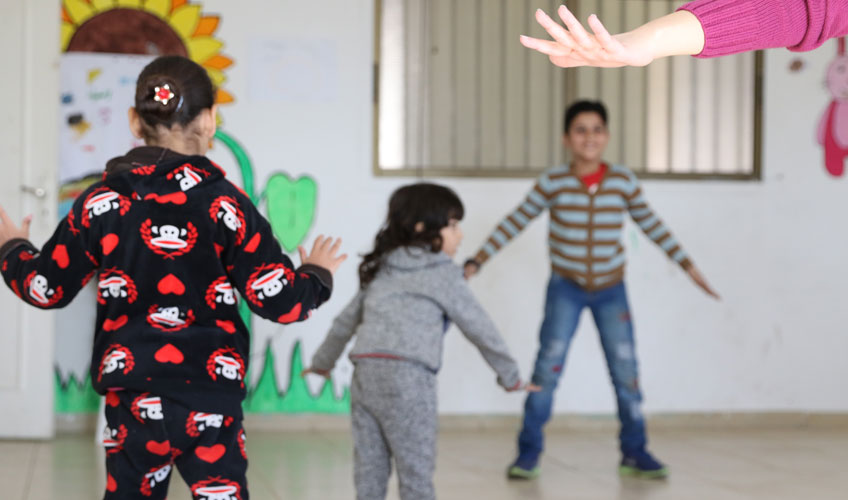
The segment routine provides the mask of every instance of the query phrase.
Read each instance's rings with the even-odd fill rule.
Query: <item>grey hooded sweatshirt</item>
[[[435,373],[440,369],[443,347],[443,339],[448,321],[453,321],[463,333],[480,351],[486,361],[497,374],[499,384],[505,388],[515,388],[520,382],[519,369],[492,321],[474,297],[463,276],[462,270],[443,252],[436,253],[416,247],[403,247],[393,251],[387,255],[373,281],[360,291],[335,319],[327,337],[312,358],[312,369],[331,370],[352,336],[357,335],[350,357],[355,363],[358,358],[375,357],[397,358],[419,363]]]

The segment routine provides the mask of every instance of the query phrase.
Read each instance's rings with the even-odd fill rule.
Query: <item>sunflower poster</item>
[[[160,55],[178,55],[190,58],[205,68],[217,90],[216,101],[219,107],[219,127],[211,154],[227,173],[230,180],[241,186],[270,221],[275,234],[287,252],[295,251],[310,231],[317,202],[318,185],[311,177],[276,171],[264,172],[265,185],[258,185],[250,154],[222,119],[237,99],[227,88],[228,73],[235,64],[235,58],[225,52],[225,42],[219,35],[222,15],[205,13],[202,3],[185,0],[62,0],[61,5],[61,98],[60,133],[60,213],[65,215],[76,197],[101,176],[105,162],[142,143],[130,134],[126,114],[133,102],[137,75],[148,62]],[[281,327],[254,320],[245,306],[241,313],[253,336],[247,400],[244,405],[246,412],[281,413],[346,413],[349,408],[349,375],[318,385],[310,384],[299,375],[306,361],[298,327]],[[97,411],[101,398],[92,390],[88,374],[95,319],[94,288],[85,289],[71,306],[58,313],[56,327],[55,391],[57,413],[92,413]],[[276,78],[260,90],[266,95],[295,94],[299,100],[304,97],[291,89],[321,90],[325,95],[334,89],[315,85],[304,67],[300,86],[285,78]],[[243,54],[245,59],[255,60],[258,54],[263,72],[281,60],[291,67],[292,49],[281,52],[276,44],[271,49],[253,51],[253,55]],[[276,342],[284,337],[295,342]],[[321,74],[319,80],[335,79]],[[319,47],[322,56],[329,50]],[[230,4],[238,11],[238,4]]]

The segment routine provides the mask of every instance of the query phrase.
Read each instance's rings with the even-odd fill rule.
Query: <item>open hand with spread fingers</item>
[[[586,66],[599,67],[644,66],[659,58],[674,55],[692,55],[700,53],[704,46],[704,32],[699,20],[692,14],[686,11],[679,11],[653,20],[631,31],[612,35],[594,13],[587,20],[592,32],[587,31],[571,11],[564,5],[558,9],[558,14],[564,25],[558,23],[540,9],[536,11],[536,20],[554,40],[545,40],[524,36],[519,39],[524,46],[549,56],[552,63],[563,68]]]
[[[302,264],[309,264],[325,268],[334,274],[342,263],[347,259],[347,254],[337,255],[342,242],[341,238],[335,239],[321,235],[317,237],[309,254],[307,254],[305,249],[299,245],[298,250]]]

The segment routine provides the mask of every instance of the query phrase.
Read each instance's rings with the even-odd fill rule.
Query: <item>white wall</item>
[[[629,227],[624,236],[631,256],[628,275],[647,412],[806,410],[815,411],[848,411],[847,306],[848,265],[844,258],[848,237],[841,216],[848,212],[847,179],[828,179],[814,135],[816,123],[829,98],[823,84],[825,67],[835,50],[835,41],[803,57],[808,64],[800,75],[786,70],[794,53],[771,51],[766,60],[765,143],[764,179],[761,183],[647,182],[645,187],[650,201],[724,298],[719,304],[708,299],[646,239]],[[352,257],[369,248],[392,189],[412,179],[375,178],[372,173],[372,97],[373,8],[371,0],[316,2],[244,2],[235,9],[224,0],[206,0],[203,11],[222,14],[223,21],[216,35],[227,43],[223,51],[237,59],[225,86],[237,96],[236,106],[223,110],[227,131],[243,142],[260,171],[256,183],[261,186],[273,171],[312,175],[320,184],[315,231],[342,236]],[[546,221],[539,220],[491,262],[472,285],[482,303],[489,309],[527,375],[535,355],[548,267],[545,241]],[[322,95],[275,103],[250,93],[250,44],[271,39],[322,47],[328,57],[322,69],[337,77]],[[440,392],[441,410],[446,413],[519,413],[523,397],[503,393],[475,350],[453,329],[446,342]],[[613,399],[595,330],[587,314],[573,344],[557,403],[557,412],[605,413],[613,410]],[[517,204],[531,185],[531,180],[440,180],[459,191],[466,205],[464,256],[475,251],[499,219]],[[356,289],[355,257],[339,272],[334,299],[310,321],[272,336],[280,347],[303,337],[308,355],[316,348],[332,319]],[[265,324],[262,336],[278,331]]]

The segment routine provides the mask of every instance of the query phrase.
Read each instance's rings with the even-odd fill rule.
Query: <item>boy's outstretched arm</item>
[[[355,332],[362,319],[362,309],[365,294],[361,289],[334,320],[331,328],[326,338],[313,356],[311,366],[307,371],[322,375],[329,374]]]
[[[333,274],[346,257],[337,255],[341,241],[318,236],[309,255],[300,248],[302,265],[296,269],[289,256],[285,255],[274,236],[270,225],[247,197],[240,194],[234,197],[237,201],[237,209],[243,212],[244,227],[233,231],[221,224],[218,239],[224,243],[221,255],[232,283],[247,300],[250,309],[261,317],[285,324],[307,319],[313,310],[329,299],[332,291]]]
[[[40,251],[28,240],[31,217],[25,218],[21,227],[17,226],[0,205],[0,266],[5,282],[16,295],[29,304],[42,309],[61,308],[70,302],[91,278],[99,257],[87,251],[84,237],[69,219],[79,207],[76,203],[70,213],[59,225],[53,235]]]
[[[467,279],[477,272],[482,265],[510,241],[526,228],[528,224],[544,210],[550,206],[551,192],[550,180],[544,173],[534,185],[521,204],[504,218],[493,231],[484,244],[473,258],[466,260],[464,268],[464,274]]]
[[[666,226],[655,214],[648,204],[636,177],[630,172],[630,191],[627,195],[628,210],[632,218],[644,233],[668,255],[670,259],[678,263],[696,284],[706,293],[715,299],[719,299],[718,294],[714,291]]]

